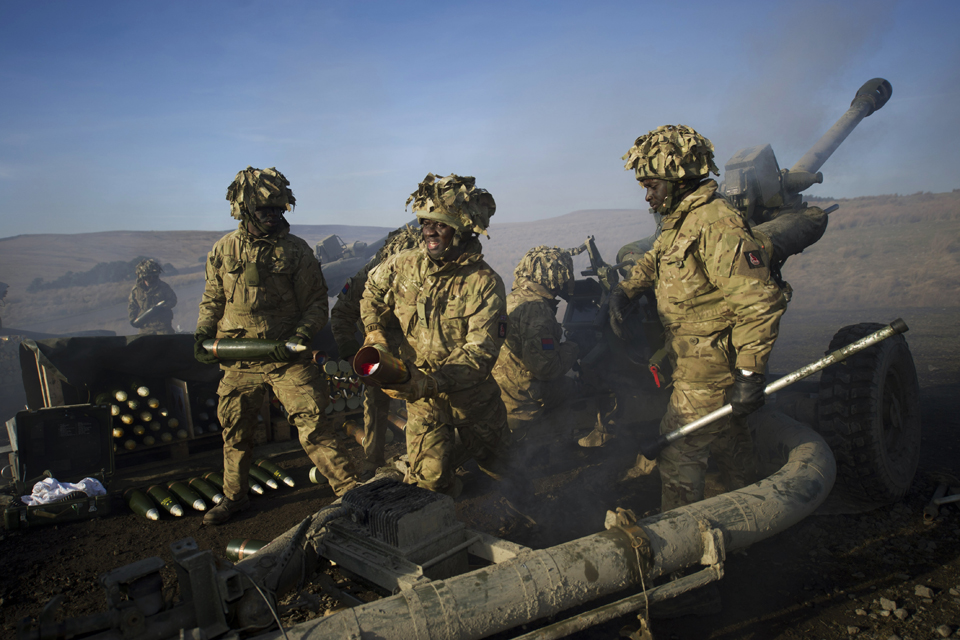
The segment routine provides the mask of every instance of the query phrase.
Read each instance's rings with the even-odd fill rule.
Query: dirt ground
[[[960,428],[960,341],[955,334],[960,308],[879,312],[849,311],[816,316],[788,313],[770,370],[785,373],[822,355],[833,333],[842,325],[865,321],[888,322],[902,315],[911,329],[907,336],[917,367],[921,388],[923,433],[920,467],[908,493],[901,502],[858,514],[814,515],[786,532],[727,558],[724,578],[719,582],[720,611],[651,621],[656,639],[772,640],[857,638],[916,640],[960,635],[960,503],[942,507],[937,517],[927,521],[922,512],[940,482],[960,486],[957,433]],[[117,497],[112,515],[101,519],[0,533],[0,636],[14,638],[19,619],[38,615],[51,597],[64,595],[59,618],[85,615],[105,609],[105,598],[96,578],[103,572],[156,554],[170,562],[170,543],[189,536],[222,558],[228,542],[234,538],[272,539],[334,499],[329,487],[308,482],[309,464],[293,444],[268,446],[263,452],[290,472],[297,484],[254,499],[254,507],[220,528],[203,527],[198,511],[152,523],[130,512]],[[622,505],[639,514],[655,513],[660,498],[657,474],[617,483],[618,474],[631,463],[636,450],[625,437],[623,446],[586,450],[576,447],[576,438],[586,427],[586,410],[558,419],[556,443],[534,468],[537,507],[530,513],[536,524],[517,516],[501,500],[498,484],[471,466],[461,472],[467,489],[457,503],[457,514],[468,526],[532,547],[544,547],[600,531],[605,511]],[[121,469],[112,488],[119,490],[161,479],[187,478],[220,465],[216,450],[179,463]],[[578,639],[619,637],[621,628],[635,621],[627,617],[572,636]],[[320,594],[320,611],[300,610],[284,618],[288,624],[321,614],[338,603]],[[372,590],[359,588],[360,599],[376,597]],[[163,573],[168,586],[175,580],[169,566]],[[399,441],[388,448],[388,454],[402,452]],[[525,631],[519,629],[497,636],[508,639]],[[361,449],[343,437],[357,457]],[[719,491],[712,477],[707,488]]]

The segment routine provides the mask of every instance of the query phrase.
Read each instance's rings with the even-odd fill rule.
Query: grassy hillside
[[[796,291],[792,308],[799,311],[960,306],[960,190],[951,193],[869,197],[815,202],[823,208],[836,202],[841,208],[833,214],[824,238],[803,254],[789,259],[783,273]],[[133,332],[126,319],[126,299],[132,283],[120,283],[28,294],[25,286],[37,276],[51,281],[69,271],[85,271],[97,263],[149,255],[174,264],[182,274],[166,278],[180,296],[174,320],[186,332],[194,329],[202,284],[201,259],[223,232],[117,232],[71,235],[43,234],[0,239],[0,279],[12,285],[5,305],[0,311],[5,326],[53,333],[104,328],[121,333]],[[593,234],[605,259],[612,261],[621,245],[649,235],[653,229],[652,217],[638,210],[576,211],[556,218],[525,223],[493,223],[489,239],[483,239],[485,258],[510,286],[514,266],[526,250],[539,244],[575,247]],[[335,225],[294,225],[294,232],[313,244],[330,233],[337,233],[345,241],[373,241],[385,234],[388,228]],[[574,260],[578,271],[586,267],[585,254]]]

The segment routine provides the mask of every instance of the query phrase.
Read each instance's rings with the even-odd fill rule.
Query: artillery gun
[[[723,577],[725,557],[795,525],[824,503],[836,483],[863,509],[900,499],[911,483],[919,454],[918,384],[912,358],[902,335],[869,346],[823,372],[816,398],[793,404],[778,402],[748,417],[766,478],[745,488],[640,520],[624,509],[607,512],[604,531],[544,549],[531,549],[469,528],[459,521],[451,498],[402,483],[387,470],[311,516],[235,566],[203,551],[189,538],[170,546],[180,586],[179,599],[165,599],[161,558],[150,558],[106,573],[100,578],[107,595],[107,612],[59,622],[54,619],[61,595],[52,601],[37,620],[26,620],[18,630],[21,639],[72,637],[103,638],[318,638],[467,639],[488,637],[620,592],[621,599],[516,637],[529,639],[559,638],[703,586]],[[588,252],[591,266],[576,283],[564,317],[565,328],[596,362],[622,354],[628,364],[646,369],[657,349],[654,301],[644,299],[634,317],[635,344],[616,343],[607,328],[606,301],[628,259],[606,264],[591,237],[572,253]],[[813,174],[852,127],[848,122],[807,163],[780,173],[770,150],[736,154],[740,203],[761,226],[797,209],[801,172]],[[349,609],[277,631],[280,597],[330,562],[393,595],[365,604],[328,581],[323,589]],[[835,351],[882,327],[862,323],[839,330],[828,348]],[[660,391],[648,372],[644,389],[665,396],[666,378],[660,379]],[[778,194],[769,198],[759,185],[774,186],[771,169],[776,170]],[[685,569],[699,569],[671,582],[666,576]],[[889,98],[889,84],[879,80],[876,90]]]

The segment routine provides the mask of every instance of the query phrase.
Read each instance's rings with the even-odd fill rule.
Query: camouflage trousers
[[[542,425],[541,420],[546,412],[558,408],[578,394],[574,380],[567,376],[563,376],[557,379],[548,381],[534,380],[529,390],[517,390],[501,385],[501,395],[507,414],[507,422],[514,442],[522,440],[532,431],[539,431]]]
[[[292,363],[270,372],[251,370],[226,370],[218,388],[219,399],[218,416],[223,427],[224,453],[224,495],[231,500],[242,499],[249,490],[249,470],[253,457],[253,434],[268,385],[288,412],[289,421],[296,427],[303,450],[329,482],[334,492],[339,496],[357,484],[357,475],[352,464],[338,446],[331,420],[323,411],[329,402],[326,381],[312,364]]]
[[[708,457],[713,456],[720,472],[721,480],[727,490],[734,490],[755,482],[758,474],[758,462],[746,421],[730,417],[719,420],[677,441],[662,451],[658,459],[662,489],[661,511],[703,500]],[[669,433],[723,406],[728,389],[732,386],[735,357],[729,330],[707,336],[674,336],[670,342],[671,356],[675,357],[674,389],[660,427],[660,434]]]
[[[491,380],[474,388],[407,404],[408,419],[405,428],[410,482],[432,491],[451,494],[455,492],[454,474],[456,469],[470,459],[475,459],[484,472],[498,479],[508,473],[510,433],[507,426],[506,411],[500,396],[499,387]]]
[[[366,385],[364,392],[363,402],[365,433],[363,445],[366,460],[366,464],[369,469],[374,469],[384,466],[385,462],[384,452],[386,443],[385,439],[389,410],[390,398],[380,389],[372,385]]]

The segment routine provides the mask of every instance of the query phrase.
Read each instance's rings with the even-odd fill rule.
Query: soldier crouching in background
[[[504,282],[483,259],[477,233],[484,233],[495,210],[494,198],[485,190],[475,187],[475,178],[452,175],[442,178],[429,174],[409,199],[422,228],[421,246],[392,256],[370,272],[360,308],[366,333],[365,345],[388,345],[385,319],[395,315],[416,358],[408,364],[412,377],[405,384],[382,387],[389,396],[407,401],[408,418],[405,430],[409,466],[408,481],[421,487],[457,497],[463,487],[454,470],[472,457],[482,470],[497,478],[505,470],[509,439],[505,410],[498,386],[491,373],[507,331]]]
[[[351,363],[360,346],[354,337],[358,327],[363,331],[363,326],[360,322],[362,297],[370,271],[388,257],[419,245],[421,238],[420,231],[404,226],[389,235],[384,245],[370,262],[344,285],[331,312],[331,329],[338,348],[339,357]],[[364,388],[364,435],[363,446],[366,460],[364,474],[374,471],[385,464],[384,450],[390,399],[381,389],[368,383]],[[396,318],[392,315],[384,319],[384,333],[391,353],[405,360],[416,357],[406,346],[403,333]]]
[[[261,338],[309,345],[314,334],[328,321],[327,288],[316,258],[305,241],[290,234],[284,215],[296,202],[286,178],[273,168],[261,170],[250,167],[239,173],[226,191],[233,217],[240,220],[239,228],[220,239],[208,255],[205,285],[195,337],[195,357],[203,363],[219,363],[225,374],[217,391],[220,397],[218,416],[223,427],[224,451],[224,501],[204,515],[203,524],[219,525],[249,506],[248,476],[253,454],[253,432],[268,386],[273,390],[297,429],[303,450],[326,478],[339,497],[359,481],[351,463],[338,446],[330,418],[324,414],[329,398],[325,379],[306,353],[293,353],[281,345],[271,355],[271,361],[220,361],[201,346],[204,341],[213,338]]]
[[[177,303],[177,296],[169,285],[160,279],[162,268],[159,262],[153,259],[146,259],[135,265],[137,280],[129,295],[128,306],[128,314],[131,325],[139,329],[139,335],[169,335],[175,333],[172,325],[173,309]]]
[[[513,288],[507,299],[508,322],[510,328],[493,371],[493,375],[501,389],[501,397],[507,409],[507,418],[514,446],[518,446],[528,438],[539,440],[538,434],[530,434],[531,429],[536,430],[545,412],[560,406],[578,393],[573,379],[566,375],[577,360],[579,349],[576,343],[570,341],[562,342],[563,330],[556,318],[558,295],[565,294],[571,287],[574,279],[572,258],[569,253],[556,247],[538,246],[525,253],[515,270]]]
[[[717,183],[708,176],[719,172],[713,161],[713,144],[688,126],[665,126],[638,138],[623,159],[646,191],[646,202],[663,217],[661,234],[633,268],[629,277],[610,293],[610,320],[613,331],[622,337],[622,323],[630,300],[651,287],[655,290],[658,313],[664,326],[670,356],[674,361],[674,388],[659,430],[664,435],[723,406],[728,399],[733,407],[733,417],[715,422],[665,448],[658,459],[662,488],[662,512],[703,499],[708,456],[713,455],[728,491],[756,481],[757,459],[744,417],[764,404],[764,369],[778,332],[779,320],[786,306],[779,288],[771,277],[768,260],[738,212],[717,193]]]

